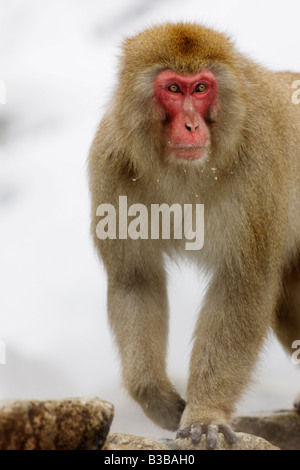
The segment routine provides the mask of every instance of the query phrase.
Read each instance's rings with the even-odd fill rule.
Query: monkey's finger
[[[233,444],[236,443],[236,436],[233,430],[227,425],[220,425],[219,428],[219,432],[221,432],[224,436],[226,440],[229,444]]]
[[[192,426],[191,429],[190,433],[192,442],[193,444],[197,444],[200,442],[203,431],[201,426]]]
[[[183,429],[179,429],[176,435],[176,439],[181,438],[185,438],[189,436],[190,436],[191,429],[190,425],[189,427],[187,427]]]
[[[214,450],[216,447],[218,439],[218,430],[217,426],[213,425],[209,425],[207,429],[207,445],[209,450]]]

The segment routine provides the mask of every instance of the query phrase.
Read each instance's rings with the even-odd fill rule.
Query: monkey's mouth
[[[179,159],[190,160],[196,160],[202,158],[206,155],[208,150],[208,146],[175,146],[170,148],[175,157]]]

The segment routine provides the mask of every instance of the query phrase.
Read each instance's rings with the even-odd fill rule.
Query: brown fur
[[[107,113],[100,126],[91,149],[89,160],[90,187],[92,196],[92,231],[97,249],[104,262],[108,275],[108,309],[110,321],[121,355],[124,383],[133,397],[139,402],[146,414],[158,424],[168,429],[184,428],[194,425],[227,423],[250,380],[253,369],[268,331],[272,326],[289,353],[292,340],[300,339],[299,266],[300,234],[300,107],[292,104],[291,81],[300,78],[299,74],[270,72],[239,54],[228,37],[195,24],[167,24],[149,29],[125,41],[118,84]],[[218,81],[218,107],[211,126],[211,156],[204,165],[167,159],[161,150],[164,145],[164,123],[153,113],[154,101],[153,82],[158,73],[167,68],[179,73],[195,73],[205,69],[213,71]],[[166,374],[165,359],[168,324],[166,281],[163,253],[189,257],[213,275],[195,331],[185,409],[184,402],[171,384]],[[198,252],[185,252],[182,240],[99,240],[94,232],[97,223],[96,208],[100,203],[112,203],[117,209],[119,195],[128,195],[128,204],[141,203],[149,207],[153,203],[205,203],[205,246]]]

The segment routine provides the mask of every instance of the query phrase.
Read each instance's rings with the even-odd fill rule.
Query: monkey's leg
[[[292,352],[293,354],[292,343],[296,340],[300,340],[300,264],[299,267],[284,275],[283,284],[283,292],[281,301],[278,308],[273,327],[274,331],[282,345],[291,358]],[[294,405],[300,415],[300,392],[295,398]]]
[[[185,404],[168,379],[166,372],[166,348],[168,329],[168,305],[164,267],[159,265],[157,259],[163,258],[159,256],[147,259],[147,264],[143,264],[143,259],[137,257],[138,264],[130,267],[124,263],[120,263],[118,273],[115,277],[110,272],[108,288],[108,305],[109,319],[119,348],[122,365],[124,384],[133,398],[139,403],[146,415],[161,427],[173,431],[177,429]],[[132,250],[132,256],[134,259],[134,251]]]
[[[197,444],[201,440],[201,435],[205,432],[209,449],[215,449],[219,432],[223,433],[229,443],[235,443],[235,436],[229,425],[230,419],[236,403],[241,396],[251,377],[252,372],[271,322],[271,316],[276,305],[270,299],[274,297],[274,286],[267,285],[269,280],[257,279],[253,276],[252,282],[240,275],[236,275],[229,272],[225,268],[223,273],[218,275],[219,279],[214,279],[208,291],[203,308],[196,327],[194,343],[190,366],[190,372],[187,391],[187,402],[182,417],[177,437],[191,437],[193,443]],[[271,296],[266,296],[264,292],[269,292]]]

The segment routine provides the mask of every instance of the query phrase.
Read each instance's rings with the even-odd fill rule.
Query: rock
[[[95,397],[90,398],[73,398],[58,400],[37,401],[39,400],[0,401],[0,450],[45,450],[66,449],[70,450],[81,449],[101,449],[107,436],[113,417],[113,405]]]
[[[129,434],[115,433],[110,433],[105,443],[103,450],[169,450],[169,448],[163,444],[157,441],[151,440],[147,438]]]
[[[295,398],[294,401],[294,407],[296,412],[300,415],[300,393],[298,393]]]
[[[242,433],[236,433],[237,440],[236,444],[232,445],[228,444],[222,434],[219,435],[218,443],[216,449],[217,450],[280,450],[279,448],[274,446],[265,440],[259,437],[253,435]],[[202,436],[200,443],[197,445],[193,445],[190,438],[183,438],[167,441],[169,442],[164,441],[170,449],[175,450],[207,450],[207,446],[205,436]]]
[[[288,449],[293,450],[300,450],[300,415],[294,410],[278,410],[280,411],[264,412],[257,413],[252,416],[243,416],[235,418],[233,422],[233,426],[235,430],[253,434],[260,436],[268,441],[284,450]]]

